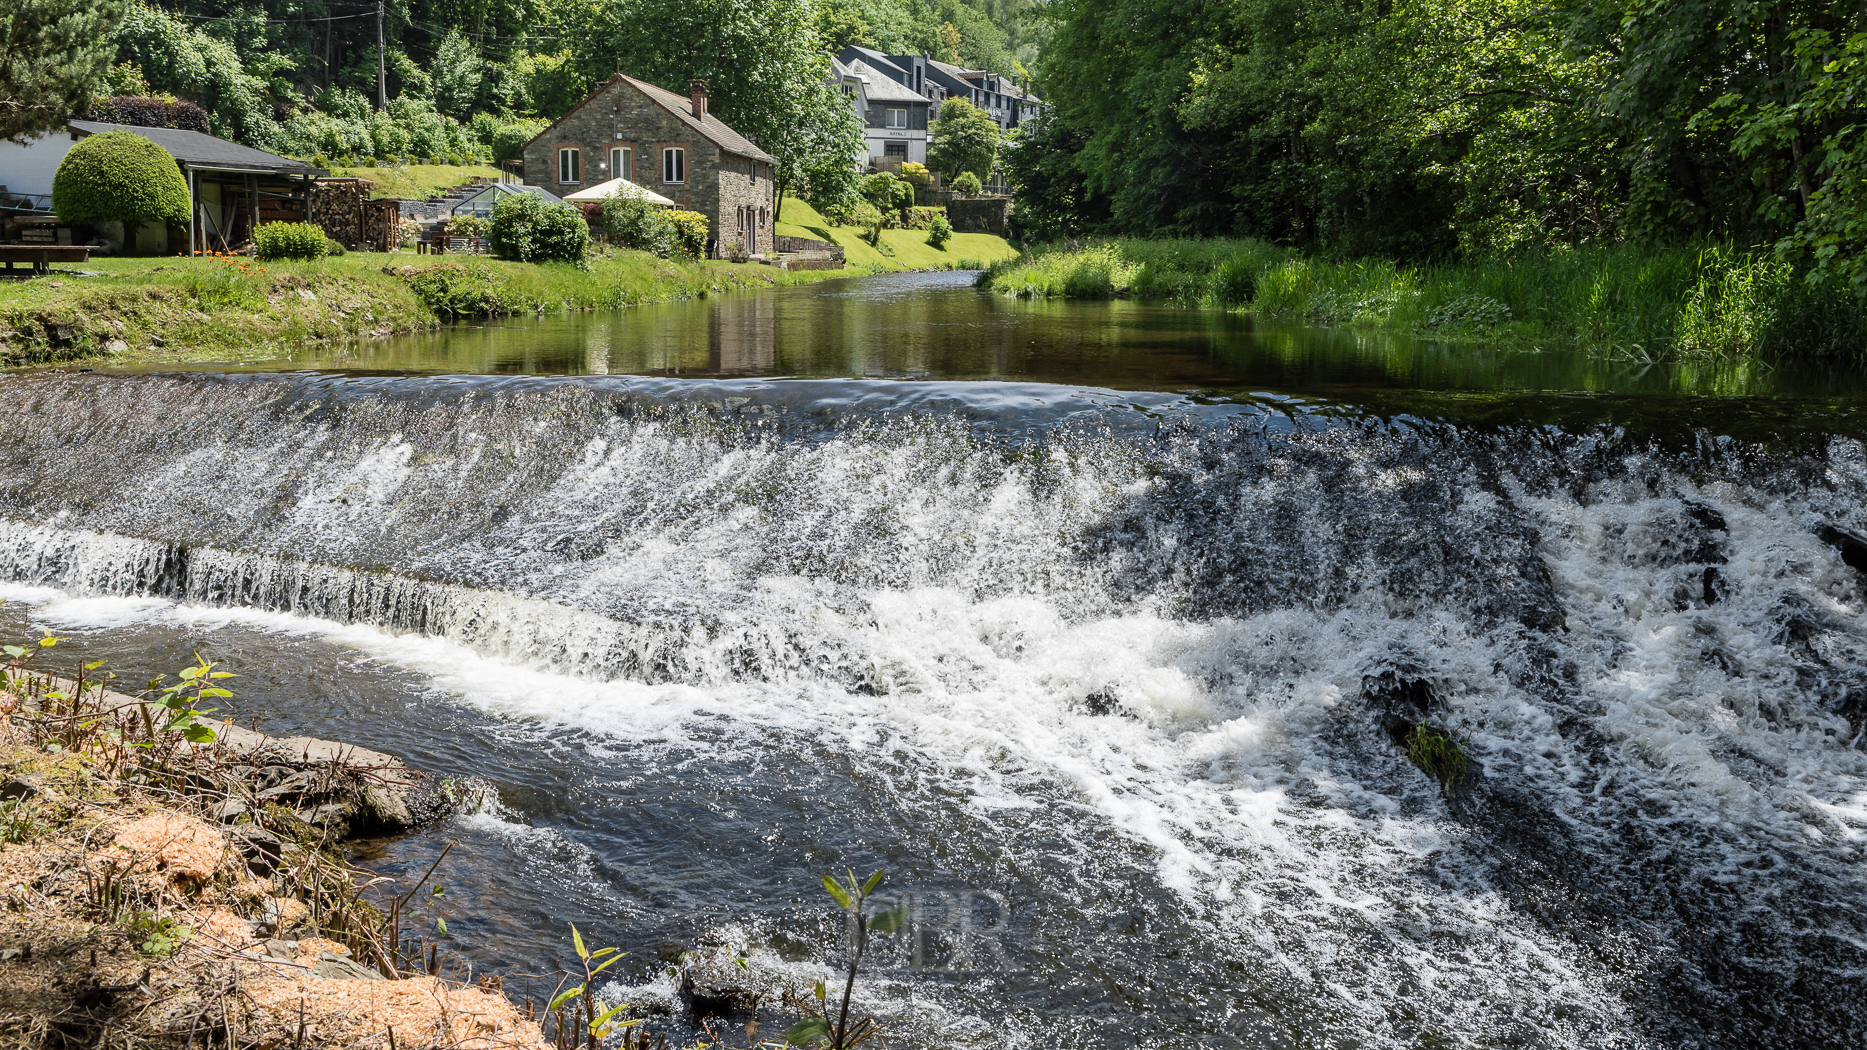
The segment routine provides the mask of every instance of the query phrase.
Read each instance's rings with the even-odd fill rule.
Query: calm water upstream
[[[914,925],[885,943],[858,997],[902,1047],[1834,1047],[1867,1045],[1867,586],[1823,535],[1867,531],[1867,472],[1857,376],[1748,366],[1683,370],[1251,324],[1248,319],[1126,304],[1026,304],[988,298],[947,274],[854,281],[635,311],[484,327],[222,370],[15,373],[0,383],[0,629],[52,627],[132,680],[180,666],[196,649],[241,673],[233,709],[278,729],[348,739],[496,787],[483,811],[361,853],[385,874],[419,873],[447,841],[451,937],[477,967],[538,974],[566,961],[569,924],[632,952],[614,992],[652,1010],[673,1000],[666,962],[699,944],[742,950],[759,976],[800,982],[828,972],[836,933],[815,880],[828,869],[885,867]],[[1477,763],[1452,797],[1408,763],[1384,726],[1398,718],[1451,728]]]

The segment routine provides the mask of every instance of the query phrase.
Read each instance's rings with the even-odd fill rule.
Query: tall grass
[[[1661,248],[1623,245],[1502,258],[1407,266],[1378,258],[1332,262],[1253,240],[1116,240],[1091,246],[1053,245],[992,268],[980,282],[1009,296],[1083,298],[1133,297],[1204,308],[1243,309],[1261,317],[1318,324],[1394,328],[1449,337],[1523,343],[1559,342],[1642,359],[1743,355],[1853,357],[1867,355],[1867,304],[1843,288],[1812,286],[1784,262],[1725,246]]]

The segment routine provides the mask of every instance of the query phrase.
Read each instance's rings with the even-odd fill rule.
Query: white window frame
[[[685,185],[685,149],[681,147],[663,147],[663,185]]]
[[[580,149],[573,147],[563,147],[558,150],[558,184],[563,185],[581,184],[581,166]]]
[[[908,129],[908,109],[886,108],[884,127],[888,129]]]
[[[633,150],[629,147],[613,147],[609,150],[611,169],[610,178],[622,178],[633,182]]]

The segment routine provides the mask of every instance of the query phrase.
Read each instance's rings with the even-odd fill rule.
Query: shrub
[[[924,191],[931,185],[932,175],[925,165],[916,162],[908,161],[902,164],[900,178],[906,181],[915,187],[916,191]]]
[[[866,201],[857,204],[850,214],[848,222],[842,225],[852,225],[866,229],[877,226],[883,222],[883,216],[881,211]]]
[[[870,176],[863,181],[860,187],[860,194],[882,212],[900,212],[912,206],[915,198],[913,184],[896,178],[894,174],[884,171]]]
[[[589,247],[589,227],[580,211],[573,205],[563,202],[549,203],[533,193],[505,196],[494,206],[488,238],[489,246],[496,257],[525,262],[565,262],[581,264]]]
[[[945,211],[944,207],[915,207],[909,209],[904,224],[904,228],[919,230],[927,230],[932,228],[933,223],[936,218],[945,219]]]
[[[931,224],[928,228],[927,242],[930,246],[943,251],[946,245],[951,239],[953,232],[951,225],[943,214],[934,217]]]
[[[174,158],[157,143],[127,130],[89,136],[72,146],[54,175],[53,208],[64,223],[93,223],[113,221],[135,224],[151,221],[188,222],[191,201],[186,183]]]
[[[169,128],[194,131],[205,134],[212,133],[208,113],[197,104],[167,96],[118,95],[100,102],[93,101],[88,119],[108,123],[157,128]]]
[[[270,222],[259,225],[253,233],[257,258],[264,261],[287,260],[315,260],[327,254],[325,233],[322,229],[309,223]]]
[[[952,189],[965,197],[976,197],[982,192],[982,185],[977,175],[969,171],[961,173],[952,180]]]
[[[347,250],[343,243],[333,238],[326,237],[324,243],[326,256],[342,256],[346,254]]]
[[[676,231],[664,210],[638,198],[616,196],[606,199],[602,206],[602,224],[609,242],[619,247],[647,252],[666,259],[675,249]]]
[[[446,227],[448,236],[453,236],[485,239],[489,233],[491,222],[488,218],[468,215],[449,219]]]
[[[403,276],[414,293],[441,317],[467,317],[498,316],[522,308],[516,295],[510,293],[504,274],[484,263],[446,264],[424,268],[409,267],[394,272]]]
[[[680,210],[668,210],[665,215],[674,228],[674,250],[691,258],[698,259],[705,257],[709,230],[707,218],[702,213]]]
[[[332,165],[332,161],[322,151],[314,154],[311,160],[311,164],[316,167],[328,170]]]

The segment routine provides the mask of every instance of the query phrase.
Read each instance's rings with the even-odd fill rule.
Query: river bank
[[[228,1046],[545,1047],[544,1033],[505,998],[497,981],[472,985],[421,952],[433,921],[409,920],[400,899],[365,892],[377,880],[346,862],[341,843],[355,834],[405,830],[452,810],[461,787],[418,774],[390,756],[309,738],[275,739],[212,717],[206,709],[231,676],[204,662],[183,670],[174,687],[135,699],[92,682],[32,674],[20,666],[60,641],[49,635],[14,648],[0,680],[0,1040],[5,1046],[170,1046],[219,1041]]]
[[[565,310],[603,310],[844,277],[868,271],[786,271],[768,266],[717,262],[677,263],[638,252],[616,251],[593,260],[586,270],[569,265],[519,263],[476,257],[423,257],[400,253],[356,253],[309,262],[258,263],[244,258],[98,259],[81,272],[0,284],[0,364],[15,365],[94,359],[155,362],[255,357],[319,340],[355,340],[428,330],[448,320]]]
[[[1018,298],[1102,299],[1128,297],[1196,307],[1242,311],[1264,319],[1333,326],[1391,329],[1443,338],[1526,347],[1573,347],[1633,361],[1742,356],[1854,359],[1867,351],[1867,304],[1842,288],[1812,286],[1790,267],[1761,254],[1717,246],[1637,247],[1629,245],[1415,265],[1380,259],[1330,261],[1255,240],[1120,239],[1093,244],[1035,246],[1016,260],[992,265],[981,285]]]

